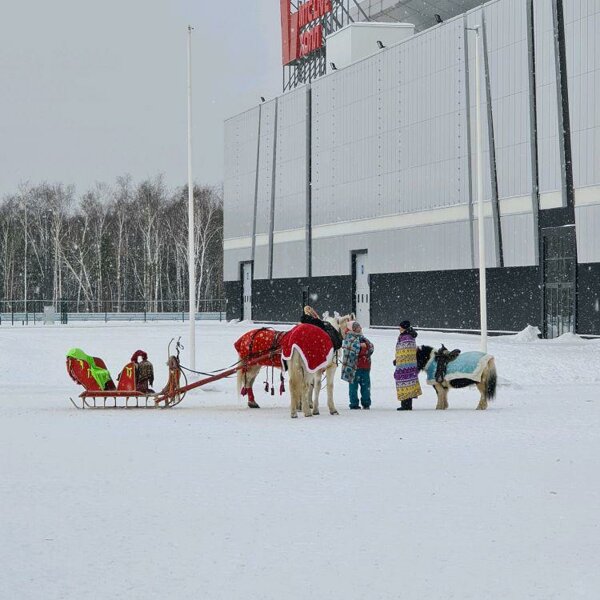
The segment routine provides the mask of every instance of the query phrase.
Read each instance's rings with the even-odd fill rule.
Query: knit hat
[[[399,325],[402,329],[407,330],[411,327],[411,324],[409,320],[403,320]]]

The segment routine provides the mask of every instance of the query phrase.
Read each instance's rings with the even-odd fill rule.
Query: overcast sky
[[[80,194],[98,181],[112,183],[117,176],[129,173],[137,180],[162,173],[168,186],[184,185],[187,180],[186,62],[187,24],[193,25],[194,141],[194,179],[199,183],[221,183],[223,175],[223,120],[258,103],[259,96],[271,97],[281,92],[280,33],[279,1],[273,0],[23,0],[0,0],[0,197],[17,190],[19,183],[59,182],[75,184]]]

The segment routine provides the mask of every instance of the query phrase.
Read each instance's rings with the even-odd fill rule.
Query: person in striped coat
[[[399,327],[400,333],[396,346],[396,356],[394,362],[395,367],[394,377],[396,384],[397,399],[401,402],[401,406],[396,410],[412,410],[412,400],[422,394],[418,378],[418,372],[416,346],[415,340],[417,336],[417,332],[412,328],[410,322],[406,320],[401,322]]]

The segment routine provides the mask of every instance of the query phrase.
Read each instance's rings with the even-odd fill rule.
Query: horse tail
[[[486,394],[487,400],[492,401],[495,397],[496,393],[497,381],[497,373],[495,365],[494,359],[492,358],[489,364],[489,371],[486,383]]]
[[[245,382],[246,374],[242,368],[241,368],[237,370],[237,394],[239,398],[240,394],[241,396],[242,390],[245,386]]]

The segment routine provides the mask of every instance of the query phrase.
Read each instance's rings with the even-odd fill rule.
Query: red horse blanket
[[[291,358],[294,349],[297,349],[301,356],[307,370],[312,373],[325,368],[332,360],[334,351],[331,339],[327,333],[322,329],[316,326],[308,324],[300,324],[291,329],[281,340],[282,358],[287,361]]]
[[[260,366],[268,366],[281,368],[281,347],[280,342],[285,333],[268,328],[253,329],[241,336],[234,344],[236,350],[242,359],[247,359],[272,352],[259,362]]]

